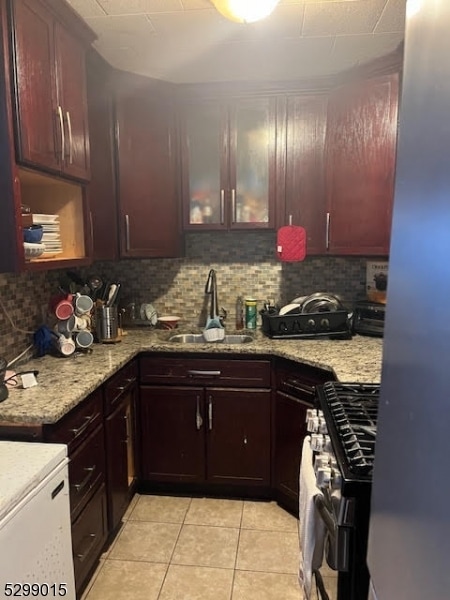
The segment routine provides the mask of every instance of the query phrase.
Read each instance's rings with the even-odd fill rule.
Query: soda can
[[[253,298],[245,298],[245,325],[247,329],[256,329],[257,319],[257,300]]]

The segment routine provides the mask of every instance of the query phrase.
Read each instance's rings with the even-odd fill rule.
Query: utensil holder
[[[118,333],[118,315],[117,306],[108,307],[106,306],[101,306],[96,309],[96,334],[99,342],[104,343],[112,343],[120,341],[120,337]]]

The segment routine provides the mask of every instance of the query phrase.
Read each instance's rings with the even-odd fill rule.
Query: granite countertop
[[[261,331],[251,332],[255,340],[246,344],[230,345],[209,343],[181,344],[168,341],[169,336],[189,330],[164,331],[146,328],[144,329],[129,329],[118,344],[94,344],[92,353],[77,353],[67,358],[58,358],[50,355],[30,361],[20,369],[38,370],[38,386],[25,389],[14,388],[10,390],[8,399],[0,404],[0,422],[4,425],[13,423],[34,424],[53,423],[57,421],[131,359],[142,352],[173,352],[214,354],[259,355],[281,357],[332,371],[340,381],[379,382],[381,374],[382,348],[382,339],[356,335],[351,340],[303,339],[272,340],[263,335]]]

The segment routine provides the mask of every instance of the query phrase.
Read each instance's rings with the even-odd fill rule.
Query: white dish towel
[[[299,484],[299,535],[301,552],[299,574],[299,582],[304,592],[306,600],[310,599],[311,594],[312,572],[320,567],[323,559],[325,535],[326,530],[325,525],[315,508],[314,499],[316,495],[323,495],[316,483],[316,478],[313,466],[313,453],[310,442],[311,438],[307,435],[303,444]]]

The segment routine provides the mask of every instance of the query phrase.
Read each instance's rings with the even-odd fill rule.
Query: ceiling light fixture
[[[211,0],[212,3],[221,14],[230,20],[241,23],[251,23],[265,18],[270,15],[275,8],[279,1],[280,0]]]

